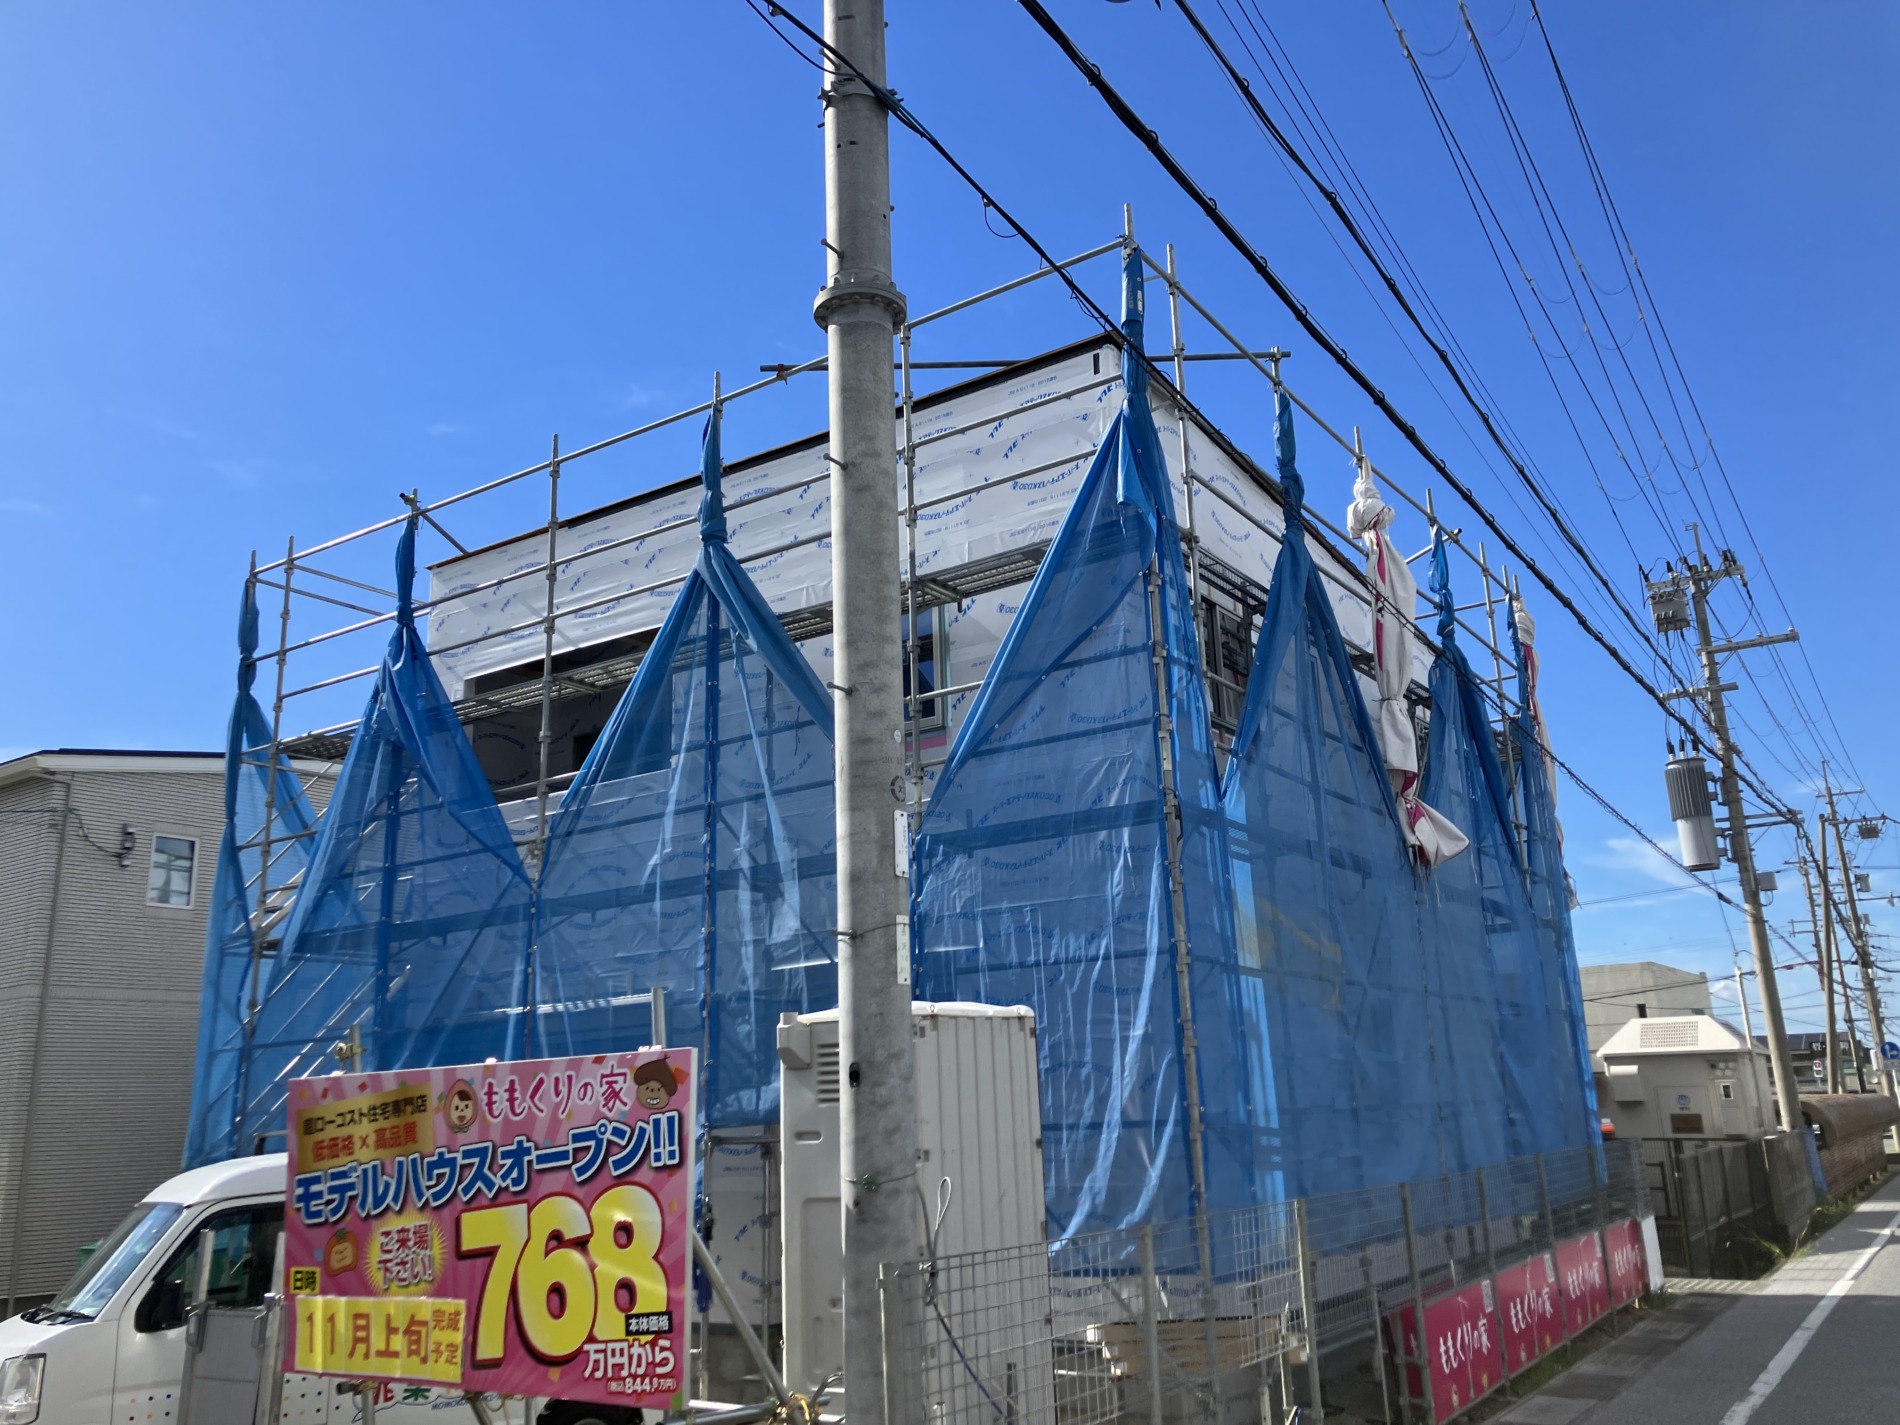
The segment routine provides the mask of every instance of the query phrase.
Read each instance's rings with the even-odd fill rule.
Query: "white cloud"
[[[19,498],[0,498],[0,513],[7,513],[38,517],[49,517],[53,512],[49,507],[38,502]]]
[[[244,458],[240,459],[221,459],[206,461],[207,468],[234,488],[253,488],[261,483],[270,466],[270,462],[260,458]]]
[[[1611,837],[1606,839],[1601,849],[1586,855],[1586,862],[1604,870],[1641,878],[1662,886],[1679,887],[1695,882],[1693,878],[1643,840],[1633,837]]]
[[[447,436],[461,433],[463,429],[460,425],[447,421],[436,421],[425,427],[425,433],[432,436]]]

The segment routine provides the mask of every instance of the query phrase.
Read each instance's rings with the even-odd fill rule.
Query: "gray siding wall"
[[[205,933],[222,818],[222,765],[207,758],[202,772],[77,771],[70,774],[75,816],[68,827],[45,1023],[35,1091],[24,1124],[15,1120],[0,1151],[24,1166],[24,1231],[15,1290],[22,1297],[52,1293],[72,1274],[78,1247],[103,1235],[156,1184],[178,1171],[190,1098]],[[0,896],[38,897],[38,935],[0,939],[0,976],[10,980],[25,971],[23,1064],[6,1064],[5,1079],[23,1096],[32,1073],[32,1036],[58,817],[7,817],[37,825],[48,844],[34,859],[48,867],[16,892],[11,867],[0,878]],[[147,906],[146,897],[154,834],[189,837],[197,843],[190,909]],[[114,853],[124,824],[135,827],[136,844],[123,870]],[[0,1215],[0,1252],[11,1248],[11,1211]],[[61,789],[49,783],[38,790],[41,805],[58,807]]]
[[[0,1301],[12,1276],[13,1225],[18,1214],[22,1139],[26,1120],[26,1099],[47,930],[47,918],[62,790],[50,782],[23,782],[0,789]]]

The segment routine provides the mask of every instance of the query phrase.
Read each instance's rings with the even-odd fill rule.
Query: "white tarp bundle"
[[[1372,647],[1376,662],[1377,693],[1369,701],[1407,839],[1424,865],[1437,865],[1465,851],[1469,838],[1446,818],[1420,800],[1417,736],[1405,695],[1413,676],[1415,644],[1410,630],[1416,613],[1417,588],[1414,576],[1386,533],[1395,512],[1385,503],[1372,479],[1369,464],[1362,455],[1358,460],[1353,499],[1347,513],[1348,533],[1367,548],[1366,574],[1377,591],[1372,613]]]

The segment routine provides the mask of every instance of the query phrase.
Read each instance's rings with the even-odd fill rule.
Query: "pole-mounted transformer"
[[[1710,777],[1705,759],[1699,755],[1686,754],[1671,759],[1666,765],[1665,775],[1670,814],[1677,828],[1680,858],[1685,868],[1691,871],[1716,870],[1722,859],[1722,851],[1715,826]]]

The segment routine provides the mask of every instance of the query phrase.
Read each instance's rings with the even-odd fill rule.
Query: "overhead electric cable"
[[[1589,618],[1493,514],[1318,321],[1276,271],[1169,150],[1156,133],[1080,49],[1038,0],[1017,0],[1019,4],[1046,33],[1120,121],[1277,296],[1299,325],[1365,394],[1392,425],[1581,627],[1684,731],[1700,739],[1702,731],[1675,710],[1666,697]],[[1773,804],[1772,794],[1757,785],[1756,793]]]
[[[1253,112],[1255,118],[1307,180],[1318,189],[1359,250],[1372,266],[1401,310],[1430,347],[1486,431],[1575,553],[1613,598],[1633,629],[1647,639],[1648,633],[1632,610],[1624,604],[1612,583],[1539,482],[1535,480],[1498,429],[1488,408],[1478,399],[1445,346],[1430,330],[1334,189],[1316,174],[1298,147],[1289,140],[1187,0],[1173,2]],[[1290,299],[1290,293],[1280,293],[1284,302]],[[1032,16],[1042,8],[1034,4]]]
[[[1602,168],[1537,1],[1531,0],[1531,12],[1581,151],[1614,238],[1618,240],[1619,262],[1626,253],[1625,276],[1639,290],[1646,304],[1645,332],[1668,390],[1668,372],[1662,361],[1666,352],[1711,459],[1737,513],[1758,565],[1781,607],[1783,618],[1792,624],[1792,614],[1734,487],[1674,344]],[[1795,645],[1835,739],[1833,749],[1856,780],[1862,779],[1804,644]],[[1772,662],[1783,664],[1781,649],[1770,649]],[[1676,408],[1687,439],[1687,422]],[[1823,745],[1816,727],[1816,746]],[[1656,349],[1656,337],[1661,336],[1661,350]],[[1797,707],[1807,700],[1796,697]]]
[[[981,200],[987,209],[994,209],[1062,283],[1081,308],[1101,322],[1108,333],[1119,333],[1119,326],[1042,244],[951,154],[947,148],[893,93],[872,81],[849,58],[838,51],[795,15],[774,6],[768,6],[770,15],[751,0],[745,2],[771,27],[773,17],[783,18],[867,87],[900,123],[924,140]],[[1665,849],[1639,825],[1598,791],[1567,762],[1545,744],[1539,743],[1540,749],[1571,781],[1575,786],[1664,860],[1688,876],[1693,876],[1677,857]],[[1629,666],[1618,650],[1604,639],[1560,592],[1552,586],[1551,593],[1560,599],[1592,636],[1669,712],[1674,712]],[[1473,507],[1546,586],[1551,586],[1535,562],[1525,557],[1475,502]],[[1499,690],[1481,681],[1477,685],[1482,697],[1508,718],[1509,714]],[[1718,901],[1739,909],[1740,904],[1718,887],[1711,885],[1707,889]],[[1432,454],[1431,459],[1461,496],[1460,483],[1443,468],[1443,463]],[[1377,391],[1356,367],[1349,367],[1356,381],[1371,393]],[[1165,376],[1159,365],[1144,353],[1138,351],[1137,356],[1153,370]],[[1768,929],[1799,954],[1799,948],[1775,926]],[[1411,431],[1409,437],[1415,447],[1429,453],[1421,438]],[[1185,398],[1178,396],[1185,408],[1198,419],[1205,419]],[[1411,430],[1393,411],[1388,417],[1403,431]],[[1283,300],[1298,313],[1306,311],[1287,295]],[[1381,410],[1391,412],[1390,404],[1380,393]],[[1303,327],[1311,320],[1309,313],[1302,322]],[[1337,349],[1327,341],[1329,354]]]

